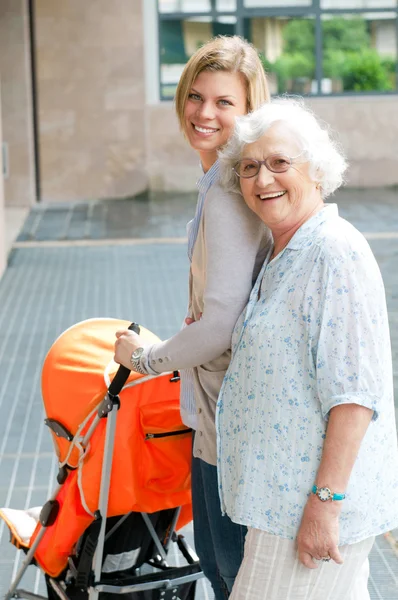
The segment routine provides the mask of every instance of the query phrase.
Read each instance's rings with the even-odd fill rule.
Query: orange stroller
[[[203,576],[197,557],[176,531],[191,520],[190,470],[191,450],[191,430],[184,426],[179,415],[179,372],[164,374],[158,377],[144,376],[116,365],[112,360],[115,330],[129,326],[126,322],[113,319],[91,319],[77,324],[67,330],[56,340],[45,359],[42,375],[42,392],[47,417],[46,422],[51,431],[59,463],[56,490],[42,508],[28,511],[1,509],[0,514],[9,527],[12,543],[26,552],[26,557],[5,598],[26,598],[30,600],[43,600],[42,596],[17,588],[28,566],[35,563],[45,573],[49,600],[113,598],[117,594],[127,594],[128,600],[194,600],[197,580]],[[170,566],[167,560],[172,542],[185,560],[183,566]],[[146,342],[158,341],[155,335],[133,323],[129,328],[139,332]]]

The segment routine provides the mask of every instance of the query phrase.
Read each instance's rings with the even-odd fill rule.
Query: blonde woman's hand
[[[331,501],[322,502],[313,494],[311,494],[306,504],[297,538],[298,558],[301,563],[306,567],[310,569],[316,569],[319,564],[315,561],[332,560],[341,565],[343,561],[338,548],[339,534],[339,519],[341,507],[338,501],[333,502]]]
[[[125,329],[116,331],[116,336],[114,360],[115,362],[124,366],[130,370],[132,369],[131,358],[132,353],[138,348],[144,346],[140,336],[131,330]]]

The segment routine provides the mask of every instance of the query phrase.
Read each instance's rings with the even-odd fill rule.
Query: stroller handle
[[[131,371],[122,365],[120,365],[108,389],[109,396],[116,396],[120,393],[128,378]],[[138,334],[140,334],[140,329],[139,325],[133,322],[129,325],[128,329],[133,331]]]

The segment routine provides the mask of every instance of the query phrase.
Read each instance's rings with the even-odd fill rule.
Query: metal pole
[[[112,409],[107,416],[107,421],[105,442],[104,449],[104,456],[102,466],[101,484],[98,509],[102,520],[97,546],[93,561],[94,579],[94,586],[89,589],[89,600],[98,600],[99,592],[95,587],[95,582],[100,581],[102,568],[104,544],[105,540],[106,523],[110,483],[113,455],[117,413],[115,403]]]
[[[243,0],[237,0],[236,17],[236,27],[235,31],[236,35],[240,35],[238,36],[244,37],[244,18],[242,14],[243,8]]]
[[[317,93],[320,94],[322,93],[323,65],[323,39],[322,24],[320,4],[320,0],[314,0],[315,16],[315,74],[317,82]]]
[[[16,576],[4,598],[4,600],[9,600],[13,597],[20,582],[28,566],[30,565],[37,547],[41,540],[44,535],[46,528],[43,527],[36,538],[34,543],[30,549],[23,562]]]
[[[14,596],[16,589],[24,574],[27,568],[31,563],[37,548],[46,531],[47,527],[44,526],[43,525],[34,542],[28,552],[16,576],[4,598],[4,600],[10,600]],[[54,500],[57,496],[62,486],[63,485],[59,485],[54,491],[49,500],[49,501]]]

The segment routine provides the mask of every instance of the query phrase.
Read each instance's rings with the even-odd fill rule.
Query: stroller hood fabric
[[[98,508],[101,472],[105,441],[106,418],[101,418],[86,448],[81,442],[96,415],[98,408],[118,367],[112,360],[116,330],[128,327],[129,322],[112,319],[91,319],[77,324],[64,332],[54,343],[45,360],[42,375],[42,390],[45,409],[48,419],[55,420],[70,434],[68,439],[52,432],[59,463],[68,467],[69,474],[56,499],[60,507],[54,524],[48,527],[35,554],[35,559],[47,574],[55,577],[65,568],[67,561],[80,537],[93,520],[95,512]],[[160,510],[181,506],[180,520],[177,526],[181,527],[191,520],[190,468],[191,464],[191,434],[181,422],[179,410],[179,385],[170,374],[154,377],[145,376],[132,372],[120,395],[120,407],[118,411],[109,494],[108,516],[124,515],[131,511],[151,513]],[[141,338],[148,343],[159,340],[151,333],[141,327]],[[40,529],[38,525],[31,539],[31,545]]]

